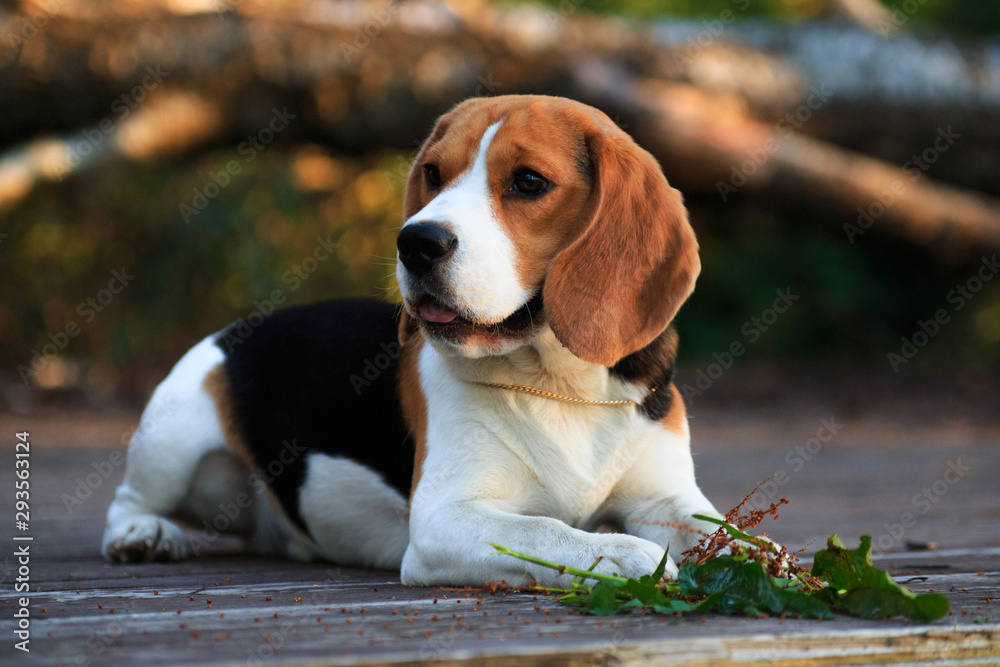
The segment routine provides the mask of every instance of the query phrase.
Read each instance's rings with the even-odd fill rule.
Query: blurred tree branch
[[[217,136],[223,121],[213,106],[197,94],[180,91],[163,91],[119,124],[90,127],[75,135],[42,138],[0,156],[0,213],[11,208],[37,184],[43,181],[61,181],[73,174],[91,169],[112,160],[141,160],[182,154],[198,148]]]
[[[898,235],[920,244],[962,250],[971,245],[1000,249],[1000,200],[946,185],[921,175],[915,168],[907,170],[800,134],[786,133],[730,109],[690,85],[637,79],[598,62],[579,68],[575,73],[584,96],[602,108],[628,120],[638,141],[665,163],[686,165],[672,181],[682,186],[700,187],[713,182],[724,200],[740,189],[792,199],[816,209],[832,209],[846,217],[861,219],[853,224],[853,234],[861,235],[877,220]],[[747,156],[755,156],[753,169],[742,170],[740,179],[734,178],[733,167],[747,162]],[[859,218],[859,211],[865,211],[868,218]]]
[[[14,14],[0,14],[0,141],[0,210],[14,206],[39,180],[54,179],[111,160],[140,160],[192,153],[214,145],[237,143],[265,127],[274,108],[287,108],[298,117],[281,138],[293,141],[317,141],[355,152],[388,147],[414,150],[438,114],[466,96],[527,92],[567,95],[604,109],[659,158],[670,180],[685,190],[722,194],[744,188],[747,195],[776,197],[816,211],[834,210],[852,219],[892,191],[894,200],[879,214],[888,229],[915,242],[935,246],[1000,248],[1000,201],[947,185],[921,173],[918,179],[887,162],[781,127],[779,119],[804,104],[809,86],[788,64],[762,53],[717,42],[696,51],[659,47],[646,28],[613,19],[584,16],[573,6],[564,12],[521,7],[502,9],[476,3],[450,6],[416,2],[380,4],[317,2],[285,6],[245,0],[237,5],[200,0],[134,3],[122,0],[105,4],[61,4],[55,13],[27,2]],[[748,156],[762,156],[752,172],[738,177]],[[867,123],[872,114],[857,108],[851,122]],[[912,150],[923,150],[926,139],[916,132]],[[995,120],[995,111],[985,110],[979,117]]]
[[[877,0],[828,0],[828,11],[836,15],[845,17],[865,29],[877,32],[884,29],[886,25],[891,25],[891,14],[887,8]]]

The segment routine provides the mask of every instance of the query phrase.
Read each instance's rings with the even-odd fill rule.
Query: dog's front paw
[[[114,562],[145,562],[179,560],[186,556],[186,544],[180,528],[164,518],[151,515],[133,517],[114,526],[109,525],[105,532],[102,549],[105,558]]]
[[[593,570],[606,574],[613,574],[638,580],[641,576],[653,574],[666,552],[663,548],[651,541],[623,534],[602,535],[600,543],[595,546],[595,554],[602,559]],[[678,573],[678,569],[672,558],[668,557],[664,574],[664,579],[675,579]]]

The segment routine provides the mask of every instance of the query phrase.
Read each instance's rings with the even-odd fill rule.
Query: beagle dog
[[[697,243],[679,192],[668,185],[655,159],[597,109],[565,99],[538,95],[467,99],[438,120],[408,175],[396,266],[403,307],[371,300],[340,300],[281,310],[250,326],[242,322],[205,339],[188,352],[155,391],[129,447],[125,477],[108,512],[102,552],[111,561],[183,559],[224,531],[248,536],[259,553],[399,570],[405,585],[479,585],[486,581],[564,586],[567,575],[497,554],[490,542],[565,565],[636,577],[652,572],[666,552],[675,556],[700,539],[689,527],[712,532],[717,527],[691,518],[694,513],[720,516],[696,485],[684,405],[672,381],[678,339],[670,322],[692,291],[700,268]],[[175,520],[185,521],[196,530],[188,543]],[[609,522],[621,532],[595,532]],[[678,571],[669,558],[667,577]]]

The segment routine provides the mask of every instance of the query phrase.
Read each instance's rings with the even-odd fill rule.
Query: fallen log
[[[637,79],[625,72],[592,60],[575,71],[581,97],[627,121],[634,136],[658,158],[672,181],[681,187],[716,192],[723,203],[742,189],[749,195],[767,193],[798,201],[812,201],[816,209],[832,209],[842,217],[845,234],[851,242],[874,225],[914,242],[951,252],[983,248],[1000,249],[1000,199],[948,186],[925,175],[920,163],[897,166],[796,133],[788,123],[765,124],[720,103],[690,85]],[[942,135],[940,144],[946,149],[949,137]]]
[[[913,165],[900,167],[807,136],[787,116],[809,105],[810,90],[781,63],[762,53],[752,54],[757,80],[747,69],[740,86],[693,85],[690,72],[641,25],[564,11],[411,2],[382,4],[313,2],[299,7],[276,7],[246,0],[235,10],[178,14],[180,2],[133,5],[70,5],[47,17],[44,26],[0,55],[0,144],[12,147],[0,157],[0,210],[12,208],[39,181],[64,178],[110,160],[155,159],[193,154],[211,145],[237,143],[264,125],[274,108],[287,107],[297,118],[281,139],[292,142],[317,141],[351,152],[393,147],[411,153],[439,113],[466,96],[528,92],[568,95],[604,109],[659,158],[672,181],[686,190],[718,194],[723,202],[735,192],[781,198],[808,209],[836,213],[836,224],[875,226],[921,244],[953,249],[1000,248],[1000,205],[996,200],[938,182]],[[76,145],[95,132],[108,139],[66,169]],[[12,34],[25,16],[0,15],[0,34]],[[731,63],[747,59],[747,49],[715,44]],[[41,10],[25,2],[22,15]],[[149,80],[151,71],[162,73],[154,86]]]

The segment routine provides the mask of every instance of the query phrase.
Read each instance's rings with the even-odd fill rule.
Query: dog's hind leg
[[[318,550],[324,559],[344,565],[398,570],[409,542],[409,510],[407,500],[400,492],[386,484],[380,474],[354,461],[319,453],[309,455],[306,477],[300,491],[300,511],[309,533],[313,536]]]
[[[165,380],[158,386],[144,412],[139,428],[133,436],[128,450],[125,476],[108,511],[102,546],[103,555],[110,560],[122,562],[133,561],[176,560],[187,556],[187,548],[180,528],[169,520],[181,507],[197,476],[199,466],[206,455],[227,450],[215,403],[204,387],[205,377],[225,359],[210,336],[190,350],[177,364]]]

